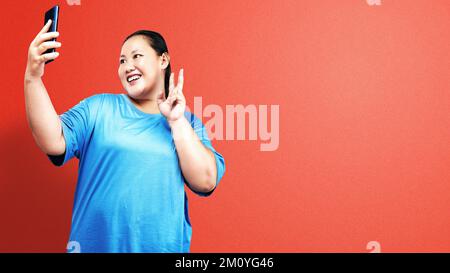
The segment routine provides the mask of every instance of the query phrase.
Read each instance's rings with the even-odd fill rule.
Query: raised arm
[[[217,171],[214,154],[209,149],[204,146],[185,117],[184,113],[186,105],[186,101],[182,89],[183,89],[184,77],[183,69],[181,69],[179,75],[177,86],[174,85],[174,75],[172,72],[169,82],[169,97],[166,99],[163,91],[160,92],[157,99],[158,106],[161,112],[166,118],[171,128],[174,141],[179,159],[181,170],[188,183],[193,190],[206,193],[211,192],[216,186]]]
[[[27,66],[24,77],[24,91],[27,119],[36,143],[43,152],[50,155],[59,155],[64,153],[65,149],[65,142],[62,131],[61,121],[55,110],[42,80],[44,73],[45,61],[57,58],[60,53],[56,52],[43,54],[47,49],[60,47],[61,43],[47,40],[55,38],[60,34],[57,32],[47,32],[50,26],[51,22],[50,20],[41,30],[29,46]]]

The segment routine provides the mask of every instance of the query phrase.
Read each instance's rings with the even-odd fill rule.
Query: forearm
[[[169,122],[172,132],[182,172],[192,189],[202,192],[208,192],[214,189],[215,186],[217,173],[214,155],[212,151],[204,146],[185,117],[183,117],[174,122]]]
[[[24,90],[26,110],[27,119],[34,138],[38,146],[44,153],[56,155],[64,153],[65,149],[65,142],[62,133],[61,121],[54,108],[41,78],[28,77],[25,73],[24,86]]]

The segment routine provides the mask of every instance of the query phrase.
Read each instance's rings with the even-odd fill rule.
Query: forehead
[[[143,51],[153,50],[149,44],[148,40],[145,38],[141,36],[134,36],[129,39],[122,45],[121,52],[121,56],[128,54],[130,54],[140,50]]]

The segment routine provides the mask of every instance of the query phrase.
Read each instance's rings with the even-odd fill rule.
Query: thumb
[[[164,100],[164,91],[160,91],[157,96],[157,104],[159,104],[163,102]]]

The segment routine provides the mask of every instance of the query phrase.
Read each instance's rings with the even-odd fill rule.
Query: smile
[[[141,75],[132,75],[134,76],[127,77],[127,81],[130,83],[134,81],[139,80],[141,77]]]

